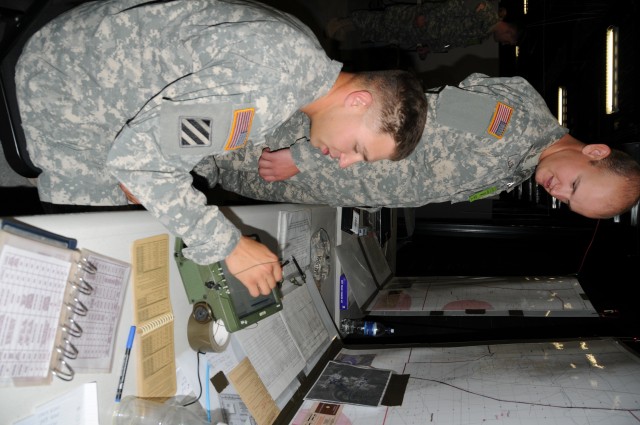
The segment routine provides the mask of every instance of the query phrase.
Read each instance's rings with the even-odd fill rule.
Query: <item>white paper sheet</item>
[[[97,386],[95,382],[91,382],[82,385],[48,402],[41,405],[36,408],[34,414],[15,422],[14,425],[99,425],[98,413],[97,390]]]
[[[278,241],[283,261],[290,261],[283,271],[285,279],[288,279],[293,276],[299,277],[299,272],[292,260],[293,256],[302,270],[305,271],[310,263],[311,218],[311,212],[308,208],[296,211],[280,211],[279,215],[278,236]]]
[[[237,338],[273,399],[275,400],[296,377],[300,371],[304,368],[306,363],[285,325],[281,314],[276,314],[258,322],[255,326],[236,332]]]

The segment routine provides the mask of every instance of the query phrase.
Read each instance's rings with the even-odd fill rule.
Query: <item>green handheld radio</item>
[[[194,347],[197,343],[192,343],[191,334],[202,334],[201,326],[205,326],[208,330],[212,321],[221,320],[227,332],[235,332],[253,324],[281,310],[282,304],[277,287],[268,295],[251,296],[245,286],[226,269],[226,264],[222,261],[207,265],[199,265],[183,256],[182,251],[185,245],[181,238],[176,238],[174,255],[189,302],[194,306],[188,326],[197,329],[188,329],[189,341],[193,349],[208,349],[202,346]]]

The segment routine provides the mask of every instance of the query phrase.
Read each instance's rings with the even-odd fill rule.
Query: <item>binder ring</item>
[[[72,381],[74,377],[75,373],[73,369],[64,359],[59,362],[59,366],[52,369],[52,374],[65,381]]]
[[[64,341],[64,345],[58,345],[55,349],[65,357],[72,360],[77,358],[79,352],[76,346],[67,339],[65,337]]]
[[[72,303],[67,302],[66,304],[67,308],[77,315],[84,316],[88,313],[88,309],[85,304],[81,302],[78,298],[74,298]]]
[[[63,331],[70,335],[74,337],[79,337],[82,335],[83,331],[82,327],[75,320],[71,319],[69,319],[68,323],[63,323],[61,326],[62,331]]]
[[[91,295],[93,291],[93,286],[86,281],[86,280],[81,277],[78,277],[76,281],[70,281],[71,285],[79,292],[86,295]]]
[[[85,257],[83,257],[77,262],[77,266],[82,270],[86,272],[91,274],[95,274],[97,271],[97,267],[92,263]]]

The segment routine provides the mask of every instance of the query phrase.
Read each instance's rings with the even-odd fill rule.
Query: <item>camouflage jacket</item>
[[[372,163],[359,163],[345,169],[340,169],[337,162],[309,148],[308,143],[302,143],[308,133],[308,121],[304,116],[296,115],[273,134],[283,147],[298,139],[291,151],[300,173],[285,181],[267,184],[256,172],[260,150],[253,149],[216,159],[214,166],[208,161],[197,168],[204,174],[217,176],[224,188],[255,199],[341,206],[398,207],[416,207],[430,203],[471,201],[512,189],[531,176],[535,169],[541,152],[566,134],[568,130],[560,126],[545,104],[544,100],[527,81],[519,77],[503,78],[490,78],[481,74],[472,74],[456,87],[450,86],[428,93],[429,109],[426,125],[420,144],[408,158],[399,162],[383,161]]]
[[[497,1],[487,0],[447,0],[436,2],[424,2],[419,5],[404,4],[387,6],[384,10],[360,10],[352,12],[349,16],[360,36],[364,40],[394,44],[406,49],[414,49],[419,45],[428,46],[431,52],[441,52],[457,47],[464,47],[481,43],[486,38],[490,35],[492,28],[499,20]],[[475,10],[481,2],[484,6],[483,10]]]
[[[342,65],[329,59],[311,31],[294,17],[262,5],[239,1],[209,0],[176,0],[169,2],[150,2],[146,0],[110,0],[84,4],[55,19],[35,34],[25,47],[17,66],[16,81],[21,114],[32,160],[44,171],[37,181],[41,200],[60,204],[113,205],[126,204],[126,199],[117,184],[121,181],[169,231],[184,238],[187,245],[186,256],[201,264],[221,260],[229,254],[239,239],[239,231],[212,205],[207,207],[205,196],[192,188],[191,170],[204,157],[264,142],[266,136],[301,107],[326,94],[333,85]]]

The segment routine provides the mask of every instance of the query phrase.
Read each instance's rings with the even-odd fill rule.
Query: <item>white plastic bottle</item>
[[[394,334],[394,328],[386,326],[383,324],[378,322],[365,320],[347,319],[342,319],[340,328],[343,333],[347,335],[380,337],[378,336],[388,336]]]
[[[177,405],[172,405],[160,403],[150,400],[131,396],[127,396],[117,403],[113,415],[112,425],[210,425],[210,423],[185,407]]]

